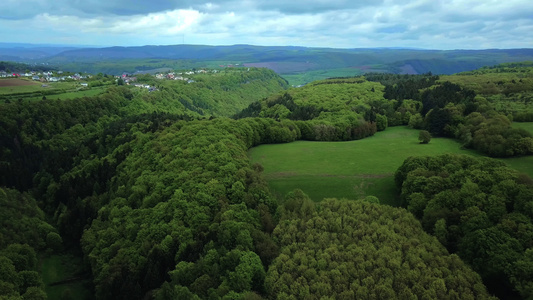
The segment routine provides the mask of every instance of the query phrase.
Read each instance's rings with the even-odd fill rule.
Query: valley
[[[530,103],[533,66],[528,62],[498,65],[455,75],[367,73],[361,76],[323,79],[295,88],[271,69],[237,66],[220,69],[164,69],[165,73],[116,76],[97,74],[87,78],[88,90],[72,91],[65,87],[79,82],[60,82],[66,89],[43,97],[34,85],[12,87],[30,90],[6,91],[0,103],[0,221],[0,264],[7,275],[0,278],[6,297],[69,297],[107,299],[278,299],[306,295],[310,297],[434,298],[438,295],[462,299],[527,299],[532,292],[529,285],[533,234],[532,113]],[[421,144],[422,131],[430,138]]]

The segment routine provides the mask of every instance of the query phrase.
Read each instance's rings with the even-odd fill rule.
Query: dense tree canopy
[[[38,251],[59,251],[65,246],[79,246],[92,272],[96,299],[244,299],[316,297],[351,298],[485,299],[490,298],[478,276],[455,255],[449,255],[439,242],[471,264],[487,283],[505,282],[505,290],[531,296],[532,225],[531,180],[493,161],[451,157],[409,159],[396,175],[406,210],[378,205],[375,196],[356,202],[329,200],[316,205],[296,190],[281,204],[272,196],[261,174],[262,166],[251,164],[246,151],[251,147],[266,143],[285,143],[301,139],[340,141],[364,138],[390,126],[402,124],[457,138],[465,144],[494,156],[526,155],[533,151],[529,133],[511,128],[509,118],[493,110],[467,87],[447,82],[429,74],[414,77],[390,75],[332,79],[285,91],[288,83],[271,71],[249,68],[196,76],[194,82],[158,81],[149,76],[140,76],[140,81],[151,81],[158,89],[151,92],[124,85],[114,85],[98,96],[72,100],[18,101],[0,104],[0,223],[0,297],[42,298],[42,283],[36,274],[36,259]],[[421,225],[409,212],[421,219]]]
[[[507,167],[502,163],[491,159],[456,155],[444,155],[436,157],[413,157],[406,160],[396,173],[396,182],[401,189],[401,196],[404,206],[420,219],[425,230],[433,234],[452,252],[456,252],[482,276],[489,288],[503,298],[510,299],[517,293],[526,299],[533,296],[531,281],[533,277],[531,266],[531,253],[533,245],[533,183],[530,178]]]
[[[266,292],[271,299],[474,299],[486,299],[490,298],[479,276],[468,267],[455,255],[450,255],[436,239],[424,233],[418,221],[405,210],[363,201],[354,201],[327,199],[315,206],[299,189],[288,195],[283,208],[281,220],[274,231],[274,238],[278,240],[281,247],[280,254],[269,267],[265,281]]]
[[[37,202],[30,195],[13,190],[0,188],[0,299],[47,299],[40,273],[38,266],[37,251],[49,248],[53,250],[56,246],[61,245],[62,241],[55,228],[46,222],[43,211],[37,206]]]

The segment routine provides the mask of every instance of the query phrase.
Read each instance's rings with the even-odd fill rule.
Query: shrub
[[[420,131],[419,136],[418,138],[421,144],[427,144],[429,143],[431,139],[431,135],[428,131],[424,130],[421,130],[423,131]]]

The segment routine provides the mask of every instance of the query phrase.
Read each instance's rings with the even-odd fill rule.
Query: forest
[[[281,197],[273,196],[263,175],[263,165],[251,163],[247,150],[262,144],[286,143],[298,140],[321,141],[346,141],[367,138],[392,126],[404,125],[453,139],[490,157],[519,157],[533,154],[533,138],[529,131],[511,126],[514,120],[529,121],[533,67],[528,63],[498,66],[450,76],[377,74],[373,73],[353,78],[334,78],[315,82],[299,88],[289,88],[287,81],[268,69],[232,68],[217,74],[198,77],[195,83],[157,80],[148,76],[140,78],[158,88],[152,92],[122,85],[111,86],[101,95],[68,100],[16,101],[0,104],[0,285],[0,299],[48,299],[40,261],[51,255],[79,252],[92,283],[87,287],[96,299],[525,299],[533,297],[533,180],[493,159],[453,155],[408,158],[394,175],[402,207],[390,207],[372,195],[359,199],[326,199],[315,203],[299,189]],[[66,291],[61,298],[74,298]]]

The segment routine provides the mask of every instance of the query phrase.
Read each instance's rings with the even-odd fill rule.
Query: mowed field
[[[76,88],[76,83],[72,82],[60,82],[46,83],[47,87],[42,87],[43,83],[26,79],[0,79],[0,95],[20,94],[27,93],[42,91],[58,90],[61,89],[63,90]]]
[[[107,87],[93,87],[95,88],[86,89],[82,89],[74,91],[68,92],[49,95],[46,97],[49,99],[54,99],[63,100],[79,98],[86,97],[90,97],[98,95],[106,91]],[[38,96],[36,97],[28,97],[24,99],[26,100],[33,101],[40,100],[43,98]]]
[[[12,78],[8,79],[0,79],[0,101],[3,99],[22,99],[28,101],[35,101],[42,100],[44,94],[48,99],[57,99],[62,100],[95,96],[105,92],[107,86],[88,88],[82,88],[78,82],[55,82],[45,83],[45,87],[43,87],[43,83],[27,79]]]
[[[358,199],[370,195],[378,196],[381,203],[398,206],[397,191],[394,182],[394,173],[408,156],[437,155],[447,153],[456,153],[482,156],[477,151],[462,149],[460,143],[452,139],[442,138],[433,138],[429,144],[419,144],[418,139],[419,130],[415,130],[404,127],[391,127],[371,137],[356,141],[342,142],[319,142],[301,141],[285,144],[262,145],[251,149],[249,155],[252,161],[262,164],[264,168],[264,175],[269,184],[271,190],[275,195],[282,197],[294,189],[300,188],[315,201],[320,201],[324,198],[337,198]],[[520,171],[533,175],[533,164],[529,164],[533,156],[502,160]]]
[[[31,92],[36,91],[41,89],[41,82],[35,82],[27,79],[11,78],[6,79],[0,79],[0,95],[5,94],[17,93],[24,92]]]
[[[20,79],[16,78],[10,78],[8,79],[4,79],[0,80],[0,87],[22,86],[29,85],[34,85],[38,84],[38,83],[27,80]]]

